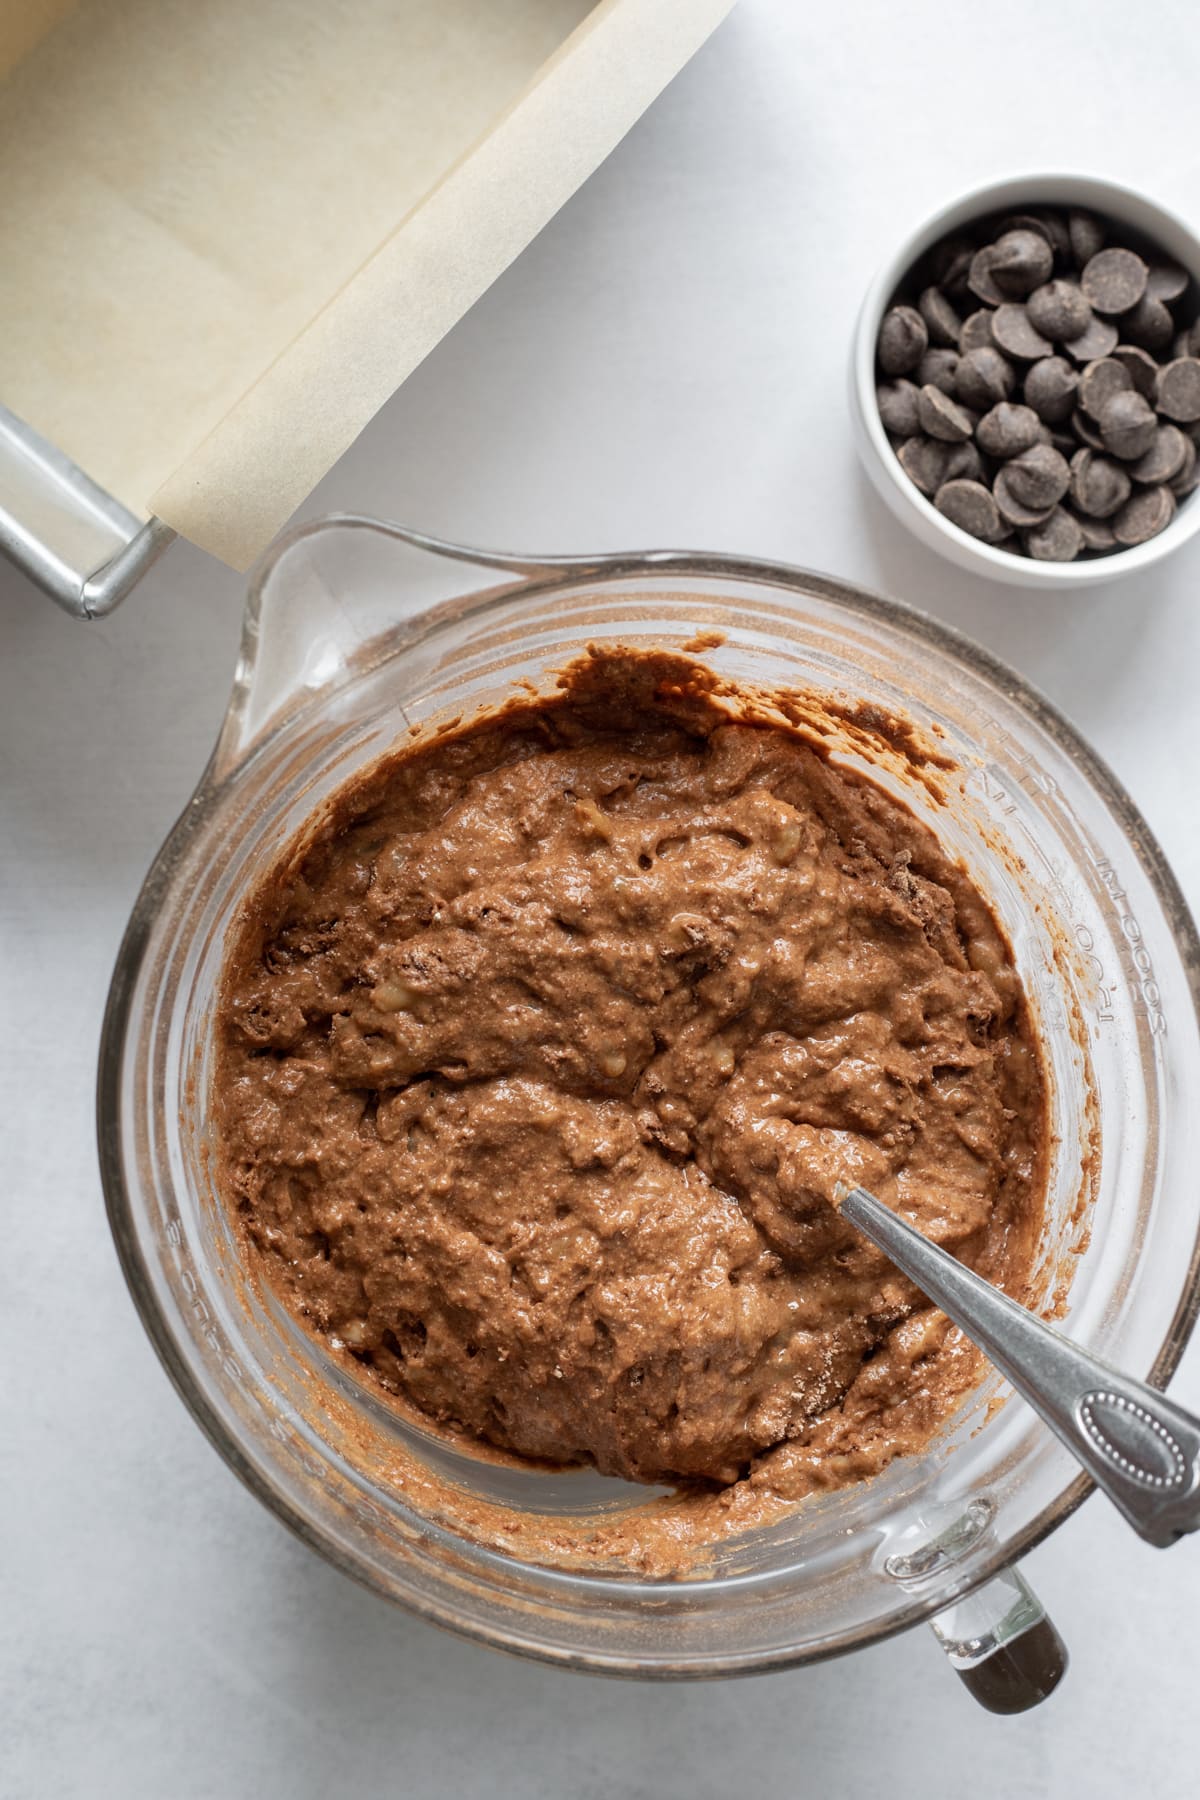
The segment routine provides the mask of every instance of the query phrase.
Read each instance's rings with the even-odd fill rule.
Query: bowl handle
[[[388,522],[358,515],[338,515],[301,524],[278,537],[254,570],[248,590],[239,657],[229,705],[209,771],[210,781],[225,777],[269,729],[370,662],[374,653],[419,634],[431,609],[453,604],[468,608],[495,595],[546,583],[587,559],[537,560],[459,546]],[[488,582],[481,571],[500,578]]]
[[[1056,1688],[1069,1666],[1067,1648],[1041,1603],[1017,1569],[1012,1567],[933,1618],[930,1625],[951,1665],[975,1700],[988,1711],[1000,1714],[1021,1713],[1042,1702]]]

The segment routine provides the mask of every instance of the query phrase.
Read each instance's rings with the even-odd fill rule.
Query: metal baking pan
[[[0,404],[0,551],[72,616],[89,620],[105,616],[124,598],[177,534],[156,517],[144,522],[105,491],[63,453]]]

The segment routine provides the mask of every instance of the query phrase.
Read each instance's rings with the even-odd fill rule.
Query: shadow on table
[[[83,901],[131,897],[154,851],[202,772],[223,713],[234,666],[243,581],[186,544],[176,544],[111,618],[92,624],[71,618],[7,563],[0,561],[0,814],[5,842],[23,860],[9,870],[13,880],[73,880]]]
[[[279,1764],[279,1790],[302,1800],[322,1800],[332,1792],[516,1796],[599,1800],[618,1796],[736,1795],[740,1792],[807,1794],[818,1770],[832,1782],[829,1793],[866,1794],[878,1777],[885,1717],[893,1740],[887,1759],[909,1762],[915,1791],[939,1780],[938,1727],[946,1722],[994,1724],[977,1714],[925,1632],[833,1663],[738,1681],[667,1683],[624,1681],[568,1673],[468,1644],[395,1610],[297,1550],[292,1573],[302,1594],[303,1627],[271,1664],[269,1705],[255,1706],[256,1760]]]
[[[871,583],[882,592],[932,614],[988,648],[1043,688],[1073,716],[1119,704],[1125,675],[1137,659],[1141,643],[1165,599],[1177,565],[1169,561],[1140,575],[1065,594],[1009,586],[961,571],[919,542],[889,511],[860,467],[857,476],[864,541],[876,570]]]

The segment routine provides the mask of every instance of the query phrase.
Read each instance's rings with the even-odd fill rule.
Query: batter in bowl
[[[875,783],[838,767],[803,733],[734,706],[702,665],[683,657],[598,651],[564,672],[554,697],[518,697],[498,712],[403,748],[352,783],[253,894],[229,947],[219,1007],[214,1109],[220,1183],[260,1275],[299,1319],[388,1396],[456,1433],[542,1463],[584,1463],[637,1481],[728,1486],[749,1479],[789,1497],[859,1479],[920,1448],[983,1372],[977,1354],[829,1204],[837,1181],[861,1182],[1012,1294],[1025,1296],[1043,1209],[1046,1109],[1041,1060],[1007,942],[979,891],[910,812]]]

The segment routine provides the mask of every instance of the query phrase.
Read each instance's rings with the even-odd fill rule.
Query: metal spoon
[[[1086,1352],[932,1242],[863,1187],[855,1187],[839,1201],[840,1214],[876,1244],[1003,1372],[1146,1541],[1163,1548],[1200,1526],[1200,1421],[1154,1388],[1119,1372]]]

